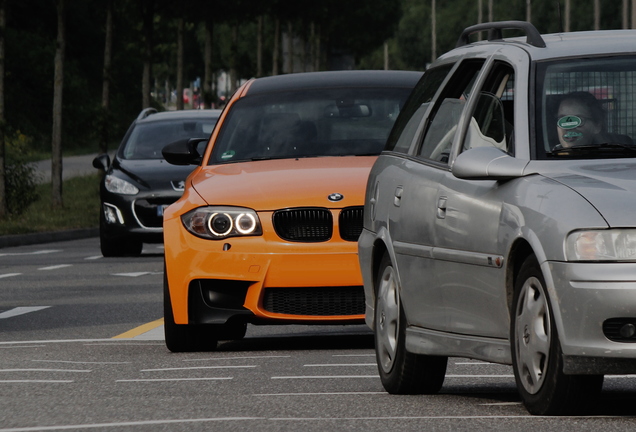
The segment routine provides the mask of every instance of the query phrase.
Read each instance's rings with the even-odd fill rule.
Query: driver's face
[[[558,112],[557,129],[560,144],[564,147],[570,147],[591,144],[595,135],[601,132],[601,126],[592,118],[591,113],[588,107],[575,100],[565,100],[560,104]]]

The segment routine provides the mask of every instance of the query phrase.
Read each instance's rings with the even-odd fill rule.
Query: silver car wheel
[[[383,371],[389,373],[392,369],[396,357],[398,346],[399,325],[400,315],[399,296],[393,267],[389,265],[383,271],[378,289],[375,316],[375,327],[377,344],[376,348],[380,365]]]
[[[548,303],[540,282],[536,277],[530,277],[524,283],[519,294],[519,299],[516,307],[515,326],[515,334],[516,366],[522,385],[529,394],[536,394],[541,388],[544,382],[550,354],[551,334],[549,310]]]

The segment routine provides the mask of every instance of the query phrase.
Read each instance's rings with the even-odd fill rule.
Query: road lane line
[[[356,378],[379,378],[379,375],[346,375],[330,376],[275,376],[270,379],[335,379]]]
[[[28,368],[25,368],[21,369],[0,369],[0,372],[58,372],[81,373],[89,373],[93,371],[89,370],[77,370],[55,369],[42,369]]]
[[[43,271],[54,270],[64,268],[72,266],[72,264],[58,264],[60,265],[56,265],[38,268],[38,270],[45,270]]]
[[[92,256],[84,258],[86,260],[95,260],[103,258],[102,254],[97,256]]]
[[[194,367],[172,368],[146,369],[141,370],[141,372],[154,372],[173,371],[190,370],[213,369],[223,369],[246,368],[256,368],[256,365],[229,365],[227,366],[198,366]]]
[[[5,428],[0,429],[0,432],[30,432],[45,431],[68,430],[88,429],[109,428],[119,428],[131,426],[164,425],[172,424],[191,423],[216,422],[229,421],[242,421],[267,420],[266,418],[252,417],[219,417],[217,418],[183,419],[150,420],[142,421],[134,421],[111,423],[78,424],[74,425],[42,426],[29,427]]]
[[[34,255],[47,254],[51,253],[62,252],[62,250],[41,250],[32,252],[14,253],[0,253],[0,257],[9,256],[19,256]]]
[[[307,367],[338,367],[357,366],[371,366],[376,367],[378,363],[361,363],[359,364],[306,364],[302,366]]]
[[[78,364],[95,364],[104,365],[104,364],[108,365],[113,364],[117,365],[122,364],[129,364],[133,362],[124,361],[120,362],[100,362],[80,361],[76,361],[54,360],[30,360],[33,362],[38,362],[57,363]]]
[[[0,383],[72,383],[75,381],[71,380],[0,380]],[[41,429],[37,429],[35,430],[39,430]],[[1,430],[4,431],[4,429]]]
[[[36,306],[34,307],[17,307],[13,309],[0,313],[0,319],[4,319],[29,313],[34,312],[48,308],[51,306]]]
[[[121,334],[113,337],[112,339],[126,339],[133,338],[156,328],[164,324],[164,319],[160,317],[160,319],[144,324]]]
[[[262,356],[256,356],[234,357],[219,357],[200,359],[183,359],[184,362],[204,361],[219,360],[226,360],[259,359],[267,359],[274,358],[272,359],[283,358],[290,358],[290,355],[284,355],[280,356],[276,355],[266,355]]]
[[[6,274],[0,274],[0,278],[5,278],[17,276],[21,275],[23,273],[8,273]]]
[[[226,380],[232,380],[234,377],[206,377],[202,378],[182,378],[150,379],[130,379],[116,380],[116,382],[161,382],[184,381],[203,381]]]
[[[386,392],[321,392],[316,393],[284,393],[262,394],[253,394],[252,396],[262,397],[279,396],[313,396],[336,395],[376,395],[380,394],[387,395],[389,394]]]

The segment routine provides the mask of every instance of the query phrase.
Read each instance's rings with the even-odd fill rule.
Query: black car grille
[[[342,316],[361,315],[365,313],[365,302],[363,286],[347,286],[345,287],[324,287],[266,288],[264,292],[263,306],[268,312],[292,315],[321,316]]]
[[[333,232],[333,218],[330,210],[323,208],[296,208],[275,211],[273,215],[273,222],[274,228],[278,236],[287,241],[300,242],[323,242],[331,239]],[[342,239],[346,241],[357,241],[362,229],[362,224],[363,206],[349,207],[341,210],[339,218],[339,232]]]
[[[320,208],[299,208],[297,209],[289,209],[276,211],[273,215],[273,222],[275,230],[279,237],[285,240],[299,242],[320,242],[329,240],[331,238],[333,229],[333,219],[331,213],[328,209]]]
[[[339,232],[342,239],[348,241],[357,241],[363,229],[363,206],[356,207],[350,207],[342,210],[339,217]]]
[[[177,199],[171,198],[154,198],[150,199],[140,199],[135,201],[134,206],[134,210],[135,214],[142,226],[149,228],[161,228],[163,224],[163,211],[162,206],[166,206],[171,204]]]

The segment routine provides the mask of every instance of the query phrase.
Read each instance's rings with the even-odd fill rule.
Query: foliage
[[[19,234],[58,231],[71,229],[94,228],[98,226],[100,206],[99,193],[100,176],[96,174],[91,176],[77,177],[64,181],[63,186],[65,193],[64,208],[55,210],[51,209],[50,183],[38,184],[36,188],[37,200],[31,203],[23,214],[19,216],[12,215],[0,223],[0,235]]]
[[[38,199],[36,171],[33,166],[27,162],[27,156],[30,140],[24,135],[19,132],[9,137],[5,140],[6,160],[6,164],[5,168],[6,178],[6,183],[5,181],[8,214],[13,217],[22,215],[28,206]]]

